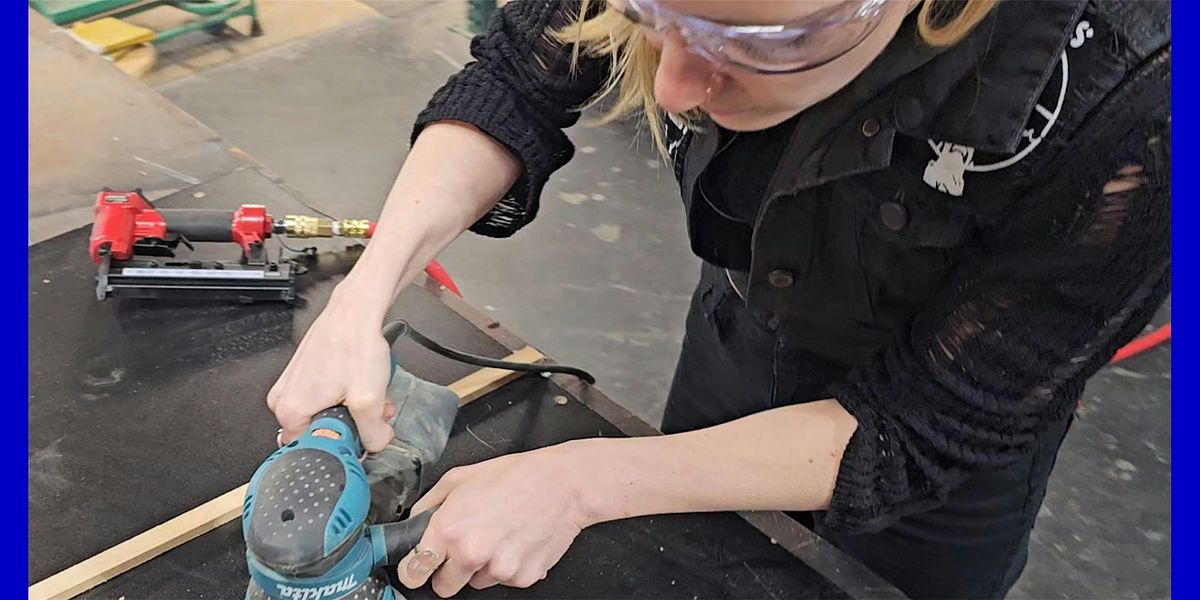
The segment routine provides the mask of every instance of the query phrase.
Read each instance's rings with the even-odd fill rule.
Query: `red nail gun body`
[[[267,300],[291,302],[295,300],[295,276],[304,271],[288,260],[270,261],[264,247],[264,240],[275,234],[296,238],[335,237],[370,238],[376,225],[366,220],[346,220],[290,215],[277,219],[271,217],[264,206],[248,204],[231,211],[186,209],[159,209],[150,204],[139,191],[112,191],[107,189],[98,195],[89,246],[90,257],[99,267],[97,278],[97,296],[101,301],[109,297],[221,299],[248,302]],[[234,262],[176,259],[175,252],[180,243],[191,250],[193,242],[234,242],[241,248],[241,257]],[[427,270],[434,279],[457,293],[452,282],[439,265],[433,262]]]
[[[138,192],[117,192],[105,191],[99,195],[95,209],[95,220],[88,248],[94,262],[100,264],[106,254],[117,260],[131,260],[137,253],[157,254],[148,251],[150,246],[174,248],[179,242],[237,242],[248,261],[262,244],[263,240],[278,232],[274,223],[262,205],[244,205],[234,211],[204,210],[157,210]]]

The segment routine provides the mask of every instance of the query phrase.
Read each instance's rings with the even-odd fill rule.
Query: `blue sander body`
[[[428,473],[445,448],[458,410],[459,397],[452,389],[416,378],[399,367],[393,357],[387,396],[398,408],[391,422],[395,436],[384,450],[364,457],[364,450],[348,408],[339,405],[317,414],[302,436],[273,453],[256,471],[249,484],[241,518],[251,580],[245,597],[250,600],[393,600],[403,597],[387,581],[380,568],[394,565],[420,541],[433,511],[401,520],[430,484]],[[390,346],[403,336],[450,359],[480,366],[522,372],[544,372],[574,374],[590,384],[596,382],[592,375],[578,368],[541,362],[534,364],[515,363],[467,354],[438,344],[400,320],[386,325],[382,333]]]
[[[443,451],[458,409],[458,396],[449,388],[423,381],[400,369],[393,360],[388,396],[399,408],[392,423],[396,436],[386,449],[363,460],[364,450],[348,408],[339,405],[317,414],[302,436],[271,454],[251,477],[243,509],[242,526],[247,548],[247,562],[251,578],[245,598],[259,600],[393,600],[402,596],[389,585],[379,569],[397,564],[420,540],[432,512],[396,521],[415,501],[428,482],[421,476]]]

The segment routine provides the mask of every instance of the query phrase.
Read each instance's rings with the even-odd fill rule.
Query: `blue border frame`
[[[8,576],[0,576],[0,594],[4,597],[27,597],[27,591],[15,582],[28,578],[28,503],[24,504],[25,511],[16,510],[20,495],[28,498],[28,468],[21,469],[17,459],[22,451],[28,452],[28,285],[24,294],[11,290],[0,295],[0,302],[7,305],[7,314],[13,315],[18,323],[9,326],[22,333],[2,336],[10,359],[1,361],[6,394],[13,397],[8,406],[25,406],[19,435],[3,436],[4,472],[13,474],[9,481],[18,481],[22,494],[0,494],[5,514],[11,515],[6,521],[10,530],[6,536],[11,544],[22,543],[19,558],[14,550],[8,552],[7,560],[2,561],[4,571],[13,570]],[[28,42],[11,34],[0,38],[0,59],[6,79],[14,83],[19,79],[27,92],[5,94],[3,101],[9,106],[0,113],[7,124],[5,130],[13,132],[19,129],[26,132],[26,141],[20,148],[14,139],[3,145],[8,156],[0,164],[4,179],[13,189],[19,185],[28,190]],[[18,281],[28,281],[28,261],[11,256],[5,269],[10,273],[3,280],[3,286],[15,288]],[[16,2],[0,2],[6,22],[13,28],[28,22],[29,7]],[[14,516],[23,511],[27,516],[21,520]],[[11,273],[19,267],[21,277]],[[20,160],[14,155],[25,154],[25,160]]]
[[[1200,207],[1189,199],[1194,198],[1200,189],[1192,166],[1200,156],[1187,131],[1195,133],[1200,122],[1188,101],[1192,85],[1197,84],[1185,73],[1196,68],[1196,44],[1188,34],[1200,13],[1200,6],[1193,0],[1172,1],[1172,24],[1184,23],[1180,28],[1184,34],[1180,49],[1184,54],[1178,63],[1184,71],[1185,77],[1173,78],[1173,106],[1183,106],[1177,122],[1172,114],[1172,139],[1182,141],[1172,146],[1173,164],[1184,165],[1183,169],[1173,170],[1172,197],[1183,201],[1172,203],[1173,255],[1183,255],[1180,263],[1173,263],[1172,304],[1182,310],[1172,310],[1173,325],[1180,325],[1181,337],[1171,339],[1173,364],[1188,365],[1196,350],[1195,341],[1188,332],[1195,330],[1186,299],[1196,284],[1196,262],[1187,256],[1193,253],[1191,228],[1200,218]],[[1191,544],[1199,530],[1195,507],[1190,503],[1194,496],[1190,491],[1198,484],[1190,475],[1196,471],[1191,459],[1197,454],[1200,438],[1192,428],[1200,416],[1200,408],[1186,401],[1178,404],[1172,403],[1172,596],[1180,598],[1200,598],[1200,582],[1187,566],[1195,549]],[[1193,381],[1187,375],[1191,369],[1175,371],[1172,366],[1172,398],[1185,397]]]
[[[1188,402],[1172,405],[1172,482],[1181,489],[1172,491],[1172,596],[1182,598],[1200,597],[1200,584],[1187,567],[1194,549],[1189,544],[1200,530],[1190,490],[1198,484],[1188,475],[1194,471],[1192,460],[1200,446],[1200,437],[1191,427],[1200,420],[1200,408]],[[1192,81],[1185,77],[1175,80],[1173,104],[1185,106],[1179,121],[1173,122],[1173,140],[1184,140],[1172,148],[1173,155],[1184,167],[1173,180],[1174,196],[1185,200],[1173,204],[1173,241],[1184,242],[1174,246],[1173,252],[1185,258],[1173,266],[1173,305],[1180,307],[1190,306],[1186,300],[1196,283],[1196,265],[1186,257],[1192,253],[1190,228],[1200,222],[1200,203],[1193,201],[1200,191],[1192,168],[1200,154],[1187,132],[1196,130],[1199,119],[1187,101]],[[19,79],[26,88],[25,94],[7,93],[3,99],[10,107],[2,114],[11,131],[23,126],[26,133],[26,161],[20,161],[11,156],[0,164],[6,182],[22,182],[28,190],[27,154],[28,142],[28,44],[14,35],[0,37],[0,59],[10,82]],[[22,297],[13,290],[0,296],[0,301],[9,305],[9,314],[16,314],[16,328],[23,334],[2,336],[11,356],[21,359],[0,361],[7,383],[6,390],[13,400],[10,406],[28,402],[28,289]],[[28,577],[28,519],[9,517],[7,538],[10,544],[22,539],[24,547],[19,558],[11,555],[0,563],[12,576],[0,577],[0,587],[12,589],[0,596],[16,598],[27,594],[16,581]],[[28,478],[19,476],[21,470],[17,458],[22,450],[28,450],[28,419],[26,410],[19,436],[3,436],[5,468],[25,493],[0,495],[0,501],[8,507],[8,514],[15,515],[15,506],[21,495],[28,497]],[[1177,364],[1189,364],[1196,350],[1194,339],[1187,333],[1194,329],[1189,310],[1173,310],[1173,321],[1178,321],[1182,335],[1172,340],[1172,355]],[[1200,5],[1194,0],[1172,1],[1172,23],[1182,23],[1185,35],[1200,19]],[[16,27],[27,20],[28,5],[9,0],[0,4],[10,26]],[[6,266],[9,274],[4,280],[5,287],[15,287],[16,281],[28,281],[28,262],[12,257]],[[1197,54],[1193,39],[1186,34],[1179,50],[1185,53],[1179,63],[1184,71],[1196,69]],[[1173,374],[1172,397],[1180,397],[1192,383],[1186,368]],[[19,153],[16,142],[4,145],[10,154]],[[21,278],[11,274],[19,266]],[[24,106],[24,111],[16,110],[16,105]]]

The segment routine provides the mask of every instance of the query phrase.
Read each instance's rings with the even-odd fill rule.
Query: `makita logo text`
[[[280,584],[276,585],[278,592],[278,597],[282,599],[301,600],[320,600],[329,598],[335,595],[350,592],[357,588],[359,583],[352,573],[341,580],[329,585],[318,587],[297,587]]]

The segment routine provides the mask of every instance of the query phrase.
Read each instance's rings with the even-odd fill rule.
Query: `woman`
[[[399,566],[405,585],[432,584],[439,596],[492,585],[529,586],[545,576],[584,527],[611,519],[671,512],[771,509],[800,512],[818,532],[914,597],[1002,598],[1024,567],[1028,539],[1053,463],[1085,381],[1144,326],[1169,290],[1169,4],[1132,3],[944,1],[614,0],[578,3],[521,0],[507,4],[471,47],[476,61],[450,79],[418,118],[411,152],[390,194],[373,241],[307,334],[267,400],[290,440],[317,411],[342,401],[352,412],[370,451],[388,443],[387,346],[378,333],[385,309],[424,265],[466,229],[503,238],[533,219],[543,185],[573,154],[563,129],[576,123],[579,107],[604,100],[612,117],[643,116],[679,178],[693,250],[705,261],[662,427],[668,435],[652,439],[582,440],[452,470],[412,510],[438,509],[420,547]]]

